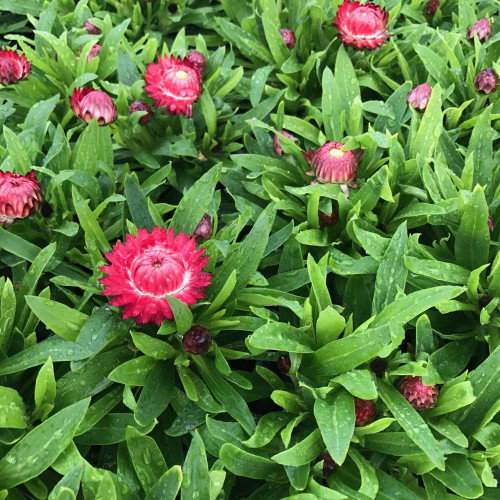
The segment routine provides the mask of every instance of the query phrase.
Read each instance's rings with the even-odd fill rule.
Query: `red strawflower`
[[[4,172],[0,170],[0,225],[7,229],[17,219],[23,219],[35,213],[40,206],[42,199],[40,186],[37,179],[34,171],[32,170],[26,176],[19,174],[15,174],[8,171]]]
[[[140,111],[144,111],[147,113],[139,118],[138,122],[142,125],[146,125],[151,119],[153,114],[151,109],[148,104],[142,101],[136,101],[131,104],[129,108],[128,113],[130,115],[135,112]]]
[[[470,40],[474,40],[474,35],[477,34],[479,41],[482,43],[486,42],[489,38],[491,34],[491,27],[488,18],[481,18],[475,23],[467,30],[467,38]]]
[[[208,241],[212,237],[213,233],[212,221],[209,215],[205,213],[200,221],[198,225],[193,233],[193,237],[195,238],[197,244],[199,244]]]
[[[173,314],[165,295],[174,296],[189,306],[196,303],[198,299],[205,298],[204,290],[210,283],[212,274],[201,271],[208,261],[208,257],[202,256],[204,249],[196,250],[195,240],[188,235],[180,233],[175,237],[172,227],[168,232],[163,228],[156,226],[151,233],[144,229],[138,229],[137,237],[127,233],[126,244],[118,242],[106,257],[111,264],[100,268],[107,275],[99,281],[105,286],[103,295],[114,297],[108,303],[112,306],[123,306],[122,315],[124,319],[134,317],[137,324],[155,322],[159,325],[165,318],[172,320]]]
[[[84,28],[86,29],[88,34],[94,35],[98,35],[101,34],[101,30],[96,26],[89,21],[87,19],[84,24]]]
[[[355,426],[362,427],[372,422],[374,418],[375,414],[375,404],[370,400],[366,400],[358,398],[355,398]]]
[[[438,397],[438,391],[435,385],[428,386],[423,384],[421,376],[406,376],[401,379],[399,386],[399,390],[414,409],[421,411],[434,407]]]
[[[204,56],[201,52],[194,50],[191,51],[187,53],[185,60],[187,61],[199,69],[200,73],[202,74],[205,72],[207,64]]]
[[[284,42],[288,49],[292,50],[295,45],[296,41],[294,32],[289,29],[283,28],[279,30],[279,31],[281,35]]]
[[[102,47],[98,44],[94,44],[91,49],[87,57],[87,62],[91,61],[93,59],[98,56],[100,51]]]
[[[279,155],[283,155],[283,150],[280,143],[283,139],[279,135],[275,134],[273,141],[273,148],[275,152]],[[278,131],[280,134],[287,138],[291,140],[295,140],[295,137],[291,134],[285,131]]]
[[[305,173],[308,175],[312,175],[316,177],[316,182],[322,183],[339,184],[342,190],[347,197],[349,196],[348,186],[353,187],[358,187],[354,181],[357,171],[359,160],[363,154],[362,150],[356,152],[352,151],[342,151],[343,143],[330,141],[318,149],[315,153],[310,149],[308,153],[303,153],[304,157],[311,167],[311,171]]]
[[[425,111],[431,96],[432,90],[431,86],[427,82],[414,88],[408,93],[407,98],[407,103],[409,104],[417,110],[421,112]]]
[[[212,343],[212,338],[210,332],[204,327],[199,325],[195,325],[183,335],[182,342],[184,349],[189,353],[195,355],[199,355],[205,353],[210,347]]]
[[[323,461],[323,467],[322,472],[324,477],[327,477],[333,474],[338,468],[338,464],[332,459],[331,455],[327,452],[322,452],[318,458],[318,461]]]
[[[291,368],[291,360],[289,356],[287,355],[280,355],[278,359],[277,364],[279,371],[284,374],[288,374]]]
[[[158,57],[158,64],[150,63],[147,68],[145,75],[145,80],[147,84],[144,88],[147,94],[155,100],[154,104],[159,108],[165,106],[167,111],[171,114],[183,114],[188,117],[192,117],[192,105],[200,96],[202,92],[202,79],[200,70],[190,62],[171,56]]]
[[[0,49],[0,83],[7,85],[13,83],[17,83],[18,81],[26,79],[30,73],[31,61],[26,61],[26,57],[23,53],[20,57],[16,51]]]
[[[387,11],[379,6],[372,3],[361,4],[357,1],[344,0],[338,9],[334,24],[339,32],[337,36],[345,45],[362,50],[366,49],[370,50],[377,49],[383,44],[387,42],[387,38],[391,36],[387,31],[387,24],[389,15]]]
[[[440,4],[439,0],[429,0],[429,1],[426,5],[425,10],[426,14],[430,15],[434,15],[440,6]]]
[[[97,120],[99,126],[107,125],[115,121],[117,117],[117,112],[116,107],[109,95],[102,91],[91,88],[81,87],[74,90],[72,95],[69,99],[71,108],[77,117],[82,121],[89,123],[94,118],[98,119]]]
[[[335,210],[332,210],[332,212],[330,216],[319,210],[318,212],[318,216],[320,228],[325,229],[335,225],[338,219],[338,215]]]
[[[474,86],[477,91],[483,94],[490,94],[496,91],[498,84],[499,76],[493,68],[486,68],[477,74],[474,80]]]
[[[488,227],[490,232],[493,232],[495,225],[494,219],[490,216],[489,216],[487,220]]]

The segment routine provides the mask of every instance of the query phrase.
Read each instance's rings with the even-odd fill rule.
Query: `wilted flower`
[[[275,134],[273,141],[273,148],[275,152],[279,155],[283,155],[283,150],[280,143],[281,143],[282,139],[279,135]],[[294,140],[295,140],[295,137],[291,134],[285,131],[278,131],[280,134],[289,139]]]
[[[317,182],[322,183],[339,184],[345,195],[349,196],[348,186],[353,187],[358,187],[354,181],[357,171],[359,160],[363,154],[362,150],[356,152],[352,151],[341,151],[344,144],[331,141],[319,148],[315,153],[310,149],[308,153],[303,153],[304,157],[311,167],[311,170],[305,174],[315,176]]]
[[[431,86],[427,82],[414,88],[408,93],[407,98],[407,103],[409,104],[417,110],[421,112],[425,111],[431,96],[432,90]]]
[[[86,20],[84,24],[84,28],[86,29],[88,34],[94,35],[98,35],[102,33],[101,32],[100,28],[99,28],[90,22],[91,21]]]
[[[481,44],[482,43],[486,42],[489,38],[491,34],[491,27],[488,18],[481,18],[475,23],[467,30],[467,37],[469,40],[473,40],[476,33]]]
[[[193,236],[198,244],[205,242],[211,238],[213,234],[212,220],[209,215],[205,213],[202,218],[198,225],[193,233]]]
[[[158,64],[150,63],[147,68],[145,75],[145,80],[147,84],[145,87],[146,93],[155,100],[154,104],[159,108],[165,106],[167,111],[171,114],[183,114],[188,117],[192,117],[192,104],[200,97],[202,90],[202,79],[200,70],[191,63],[178,57],[170,56],[158,57]]]
[[[100,51],[102,47],[98,44],[94,44],[91,49],[87,57],[87,62],[91,61],[93,59],[98,56]]]
[[[279,30],[279,31],[285,44],[290,51],[295,45],[296,41],[294,32],[289,29],[283,28]]]
[[[375,415],[375,404],[370,400],[355,398],[355,426],[360,427],[367,425],[372,422]]]
[[[212,343],[212,338],[210,333],[205,327],[198,325],[193,326],[183,335],[182,342],[184,349],[189,353],[195,355],[199,355],[205,353],[210,347]]]
[[[435,385],[428,386],[423,384],[421,376],[406,376],[401,379],[399,386],[399,390],[414,409],[421,411],[434,407],[438,397],[438,391]]]
[[[387,42],[387,38],[391,36],[387,31],[387,24],[389,15],[387,11],[379,6],[372,3],[361,4],[359,1],[344,0],[338,9],[334,24],[339,32],[338,36],[344,45],[353,47],[362,50],[366,49],[370,50],[377,49],[383,44]]]
[[[426,4],[425,11],[428,15],[434,15],[440,6],[440,4],[439,0],[428,0],[430,1]]]
[[[140,111],[145,111],[146,113],[145,115],[141,116],[139,120],[139,124],[146,125],[151,119],[153,114],[151,109],[148,104],[142,101],[135,101],[130,105],[128,113],[130,115],[135,112]]]
[[[493,68],[486,68],[477,74],[474,80],[474,86],[477,91],[483,94],[490,94],[496,91],[498,84],[499,76]]]
[[[335,210],[332,210],[332,212],[330,216],[319,210],[318,213],[319,224],[322,229],[326,229],[336,224],[336,223],[338,219],[338,215]]]
[[[490,232],[493,232],[495,225],[494,219],[490,216],[489,216],[487,220],[488,227]]]
[[[284,374],[288,374],[291,368],[291,360],[289,356],[287,355],[280,355],[278,359],[277,364],[279,371]]]
[[[202,256],[204,249],[196,250],[195,239],[180,232],[175,238],[172,227],[168,232],[163,228],[156,226],[152,232],[138,228],[137,237],[127,233],[126,244],[118,242],[106,257],[111,264],[100,268],[107,275],[99,281],[105,286],[103,295],[113,296],[109,304],[117,307],[124,306],[122,313],[123,319],[135,318],[137,324],[153,322],[160,324],[165,319],[173,320],[173,314],[165,295],[173,296],[187,305],[195,304],[198,299],[205,298],[204,290],[210,283],[212,275],[202,271],[208,261],[208,257]]]
[[[15,174],[8,171],[4,172],[0,170],[0,225],[7,229],[17,219],[23,219],[35,213],[40,206],[42,199],[40,186],[33,170],[24,176],[20,174]]]
[[[91,122],[93,118],[96,118],[98,125],[103,126],[114,122],[117,117],[117,112],[116,107],[109,95],[102,91],[91,88],[83,87],[74,90],[72,95],[69,99],[72,110],[79,119],[87,123]]]
[[[0,83],[7,85],[13,83],[17,83],[18,81],[26,79],[30,72],[31,62],[26,60],[24,53],[20,56],[16,51],[0,49]]]
[[[187,53],[185,60],[193,65],[198,68],[201,74],[205,72],[207,64],[204,56],[201,52],[194,50],[193,50]]]

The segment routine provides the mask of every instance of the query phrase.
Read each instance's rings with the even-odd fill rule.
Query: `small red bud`
[[[426,108],[431,97],[432,89],[428,83],[424,83],[412,89],[408,94],[407,99],[407,103],[414,107],[418,111],[423,112]]]
[[[212,237],[213,233],[212,221],[209,215],[205,213],[202,218],[198,225],[193,233],[193,236],[198,244],[203,243],[207,241]]]
[[[84,24],[84,28],[86,29],[88,34],[94,35],[98,35],[101,34],[101,30],[96,26],[89,21],[87,19]]]
[[[296,41],[295,39],[295,35],[293,31],[289,29],[282,28],[279,31],[281,35],[284,42],[288,49],[292,50],[294,46]]]
[[[328,452],[324,452],[318,457],[318,461],[323,461],[323,468],[322,472],[324,477],[327,477],[331,475],[338,469],[338,465],[332,458]]]
[[[280,355],[277,362],[279,371],[284,374],[288,374],[291,368],[291,361],[289,356],[287,355]]]
[[[332,212],[330,216],[319,210],[318,212],[318,216],[320,228],[325,229],[331,227],[337,223],[338,217],[338,216],[335,210],[332,210]]]
[[[204,327],[199,325],[195,325],[183,335],[182,342],[184,349],[189,353],[195,355],[199,355],[205,353],[210,347],[212,343],[212,338],[209,331]]]
[[[478,73],[474,80],[474,86],[476,90],[480,93],[485,94],[490,94],[496,91],[498,84],[499,77],[493,68],[487,68]]]
[[[200,73],[202,74],[205,72],[207,64],[204,55],[200,52],[195,50],[191,50],[186,56],[185,61],[187,61],[199,69]]]
[[[474,40],[474,35],[477,34],[479,41],[482,43],[486,42],[489,38],[491,34],[491,27],[488,18],[481,18],[475,23],[467,30],[467,38],[470,40]]]
[[[145,115],[141,116],[138,122],[143,126],[147,124],[151,119],[153,114],[151,109],[148,104],[142,101],[136,101],[131,104],[129,108],[128,113],[130,115],[135,112],[140,111],[145,111],[146,113]]]
[[[406,376],[401,379],[399,386],[399,390],[407,400],[413,408],[419,411],[434,407],[438,397],[438,391],[435,385],[428,386],[423,384],[421,376]]]
[[[283,155],[283,150],[281,146],[282,137],[276,134],[274,137],[273,142],[273,148],[275,152],[279,155]],[[279,131],[279,133],[283,135],[285,137],[291,140],[295,139],[293,135],[285,131]]]
[[[426,14],[431,15],[431,16],[434,15],[440,6],[440,4],[439,0],[429,0],[429,1],[426,6],[425,9]]]
[[[367,425],[373,421],[375,414],[375,404],[370,400],[366,400],[358,398],[355,398],[355,426],[360,427]]]
[[[493,232],[495,225],[494,219],[490,216],[489,216],[487,221],[489,230],[491,232]]]

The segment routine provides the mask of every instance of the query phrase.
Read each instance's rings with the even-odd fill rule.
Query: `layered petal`
[[[8,50],[0,49],[0,83],[6,85],[18,82],[27,78],[31,72],[31,62],[26,60],[26,56],[24,54],[20,55],[16,52],[12,50]]]
[[[83,87],[75,89],[69,99],[71,108],[77,117],[82,121],[89,123],[94,117],[100,126],[107,125],[114,122],[117,117],[117,110],[113,101],[109,95],[102,91],[91,88]]]

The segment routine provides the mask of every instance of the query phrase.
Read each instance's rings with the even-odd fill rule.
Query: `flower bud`
[[[212,221],[209,215],[205,213],[202,218],[198,225],[193,233],[193,237],[195,238],[197,244],[203,243],[207,241],[212,237],[213,233]]]
[[[388,363],[386,359],[378,357],[376,357],[371,361],[370,366],[370,370],[378,376],[382,376],[385,372],[388,366]]]
[[[89,53],[87,57],[87,62],[89,62],[93,59],[98,56],[100,51],[102,47],[98,44],[94,44]]]
[[[145,115],[141,116],[138,122],[142,125],[146,125],[151,119],[153,114],[151,109],[148,104],[142,101],[135,101],[130,105],[128,113],[130,115],[137,111],[145,111],[146,113]]]
[[[117,117],[117,112],[116,107],[109,95],[102,91],[91,88],[82,87],[74,90],[72,95],[69,99],[71,107],[76,116],[82,121],[88,123],[95,117],[99,126],[107,125],[114,122]]]
[[[432,89],[428,83],[424,83],[414,88],[408,93],[407,98],[407,103],[413,107],[418,111],[423,112],[426,108],[431,97]]]
[[[279,30],[279,31],[285,44],[290,51],[295,45],[296,41],[294,32],[292,30],[283,28]]]
[[[425,10],[426,14],[433,16],[436,12],[440,6],[440,4],[439,0],[429,0],[429,1],[426,5]]]
[[[366,400],[358,398],[355,398],[355,426],[360,427],[367,425],[372,422],[375,415],[375,404],[370,400]]]
[[[198,68],[201,74],[205,72],[207,64],[204,55],[200,52],[195,50],[191,50],[186,56],[184,60],[190,63],[194,66]]]
[[[283,150],[280,143],[282,141],[282,137],[278,136],[280,135],[275,134],[273,141],[273,148],[275,152],[279,155],[283,155]],[[295,139],[293,135],[285,131],[279,131],[280,134],[289,139],[293,140]]]
[[[88,34],[94,35],[98,35],[101,34],[101,30],[96,26],[89,21],[87,19],[84,24],[84,28],[86,29]]]
[[[336,224],[338,219],[338,216],[335,210],[332,210],[332,212],[330,216],[319,210],[318,212],[318,216],[320,228],[325,229],[326,229]]]
[[[421,376],[406,376],[402,378],[399,386],[399,390],[407,400],[413,408],[419,411],[425,410],[434,407],[438,397],[438,391],[436,385],[423,385]]]
[[[498,84],[499,77],[493,68],[486,68],[477,74],[474,80],[474,86],[477,91],[483,94],[490,94],[496,91]]]
[[[474,40],[474,35],[477,34],[479,41],[482,43],[486,42],[489,38],[491,34],[491,27],[488,18],[481,18],[475,23],[467,30],[467,38],[470,40]]]
[[[323,461],[323,467],[322,472],[324,477],[326,477],[330,476],[338,469],[338,465],[332,458],[328,452],[324,452],[318,457],[318,461]]]
[[[189,353],[195,355],[199,355],[205,353],[210,347],[212,343],[212,338],[208,330],[202,326],[198,325],[195,325],[183,335],[182,342],[184,349]]]
[[[7,228],[18,219],[23,219],[35,213],[40,206],[42,199],[40,186],[33,170],[24,176],[24,175],[0,171],[0,226]]]
[[[30,68],[31,66],[31,61],[26,61],[26,57],[23,53],[20,57],[16,51],[0,49],[0,83],[4,85],[12,84],[27,78],[31,72]]]
[[[287,355],[280,355],[278,359],[277,364],[279,371],[284,374],[288,374],[291,368],[291,361],[289,356]]]
[[[490,216],[489,216],[487,221],[488,227],[490,232],[493,232],[495,225],[494,219]]]

